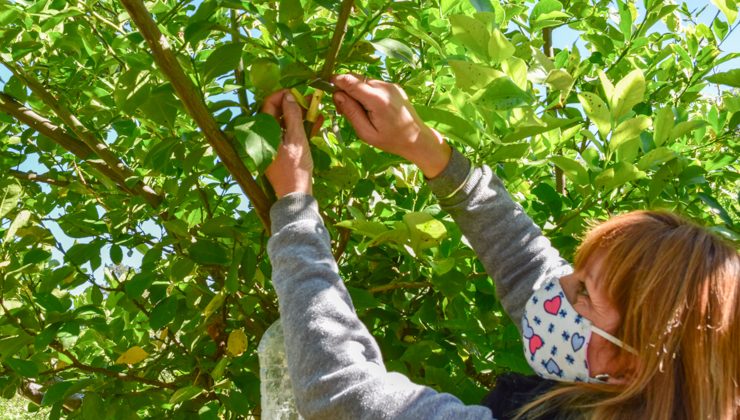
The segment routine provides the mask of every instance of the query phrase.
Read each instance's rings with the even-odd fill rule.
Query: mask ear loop
[[[637,350],[630,346],[624,343],[612,335],[597,327],[592,324],[591,326],[592,330],[604,338],[617,346],[626,350],[638,356]]]

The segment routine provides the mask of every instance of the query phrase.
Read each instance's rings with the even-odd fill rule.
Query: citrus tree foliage
[[[0,61],[12,74],[3,81],[0,111],[0,288],[0,390],[6,399],[19,391],[52,410],[52,416],[126,418],[180,416],[232,418],[259,414],[259,371],[255,344],[279,314],[266,252],[265,204],[271,203],[260,174],[271,160],[281,132],[275,121],[257,112],[265,95],[284,86],[306,93],[328,54],[340,4],[337,0],[240,1],[236,0],[159,0],[145,3],[149,22],[128,17],[138,1],[5,0],[0,7]],[[740,70],[716,71],[717,66],[738,56],[725,41],[737,22],[737,6],[732,0],[711,1],[722,12],[698,24],[699,13],[711,13],[691,2],[550,0],[536,2],[475,0],[407,1],[356,0],[336,68],[402,84],[422,117],[478,164],[489,164],[567,258],[589,222],[633,209],[667,208],[702,222],[731,240],[738,240],[738,139]],[[419,172],[398,159],[365,146],[325,98],[325,124],[311,141],[316,170],[315,193],[332,236],[340,268],[359,314],[379,342],[389,368],[471,403],[477,403],[500,371],[527,371],[516,330],[495,298],[495,288],[454,223],[440,209]],[[578,43],[554,49],[551,41],[566,31],[577,34]]]

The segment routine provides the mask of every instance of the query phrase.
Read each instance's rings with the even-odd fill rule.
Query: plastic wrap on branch
[[[258,346],[258,352],[260,372],[261,411],[263,419],[276,420],[295,420],[302,419],[297,410],[291,384],[286,361],[283,331],[281,321],[277,320],[265,332]]]

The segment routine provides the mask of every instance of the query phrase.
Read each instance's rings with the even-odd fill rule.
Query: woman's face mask
[[[602,383],[603,379],[590,377],[587,355],[591,335],[595,332],[616,345],[636,354],[635,350],[608,333],[592,325],[590,321],[578,314],[566,297],[559,280],[547,282],[536,290],[526,304],[522,322],[525,356],[529,364],[540,377],[567,382],[589,382]]]

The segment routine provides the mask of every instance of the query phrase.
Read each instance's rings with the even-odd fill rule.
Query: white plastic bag
[[[278,320],[267,329],[258,346],[258,353],[260,368],[261,408],[261,415],[263,420],[299,420],[303,419],[298,413],[296,407],[286,361],[283,331],[281,322]]]

